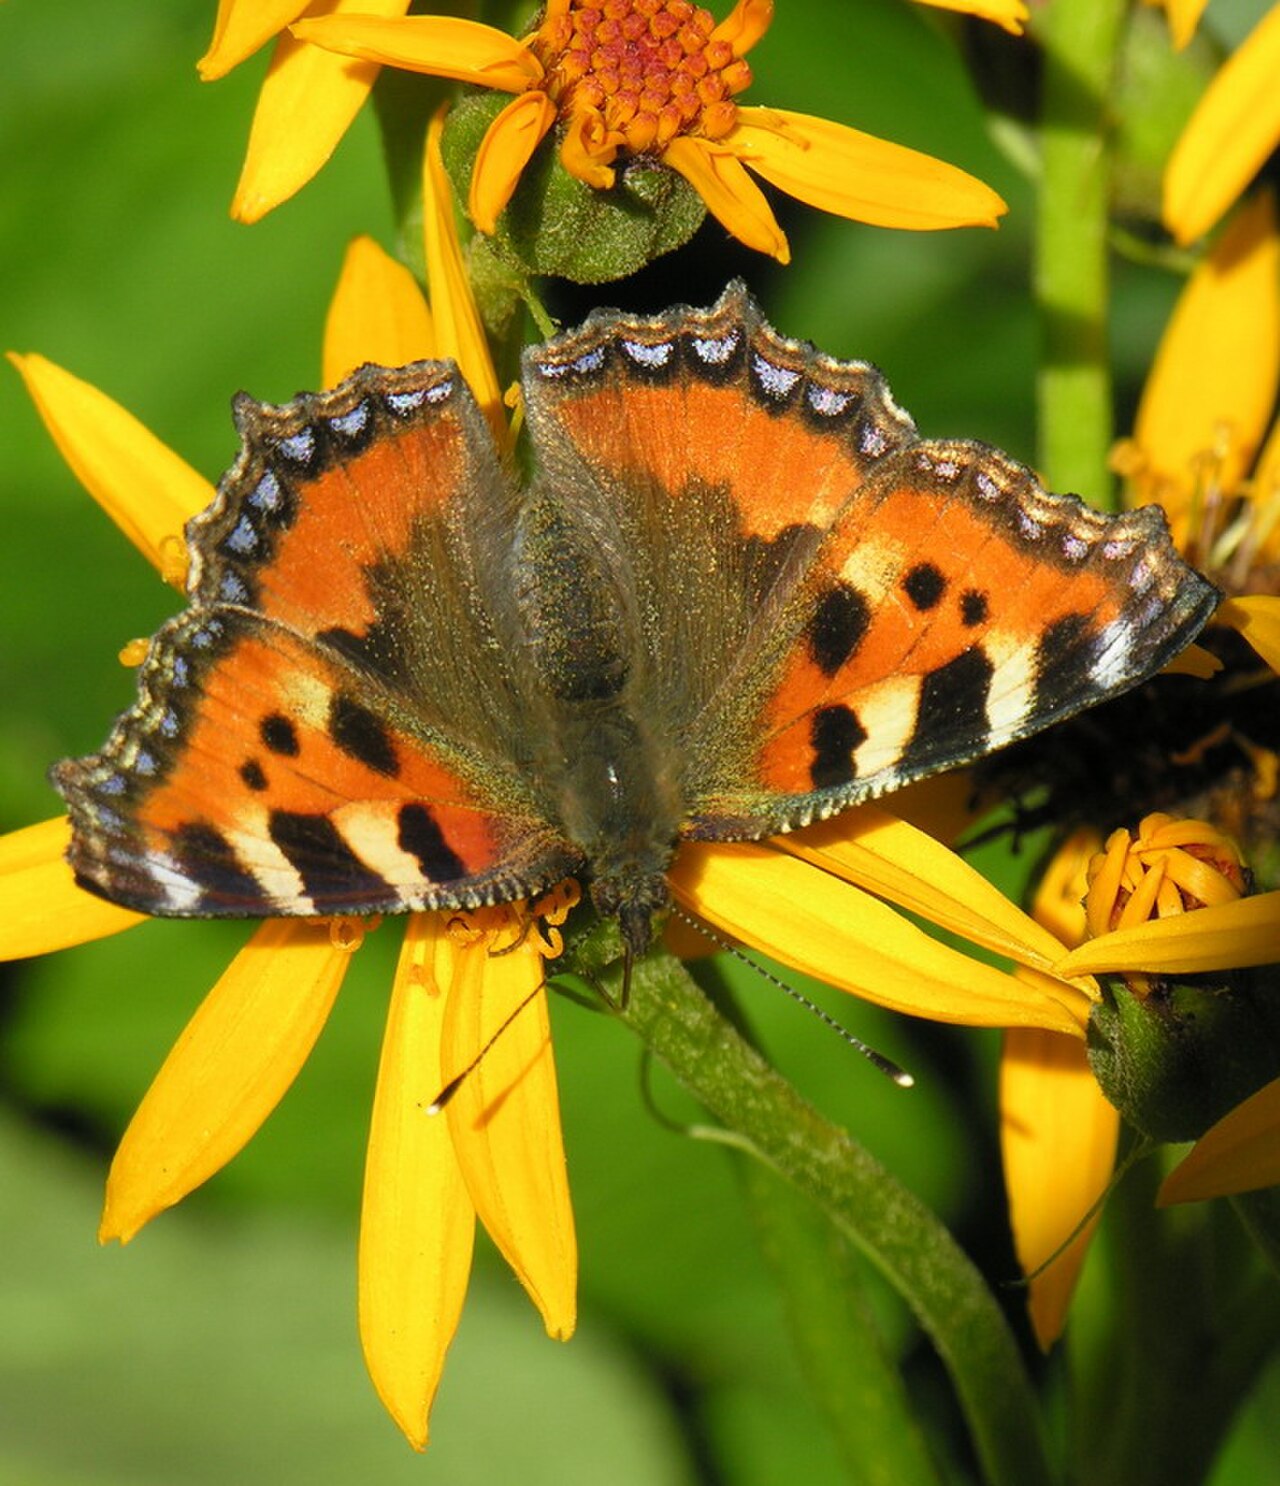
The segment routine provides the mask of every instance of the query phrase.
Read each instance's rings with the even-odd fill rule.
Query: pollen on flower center
[[[686,0],[569,0],[553,1],[543,25],[529,43],[546,70],[544,88],[588,156],[603,164],[622,151],[633,154],[661,150],[679,134],[696,134],[715,141],[730,133],[737,119],[733,96],[750,85],[750,68],[727,39],[713,35],[717,25],[709,11]]]

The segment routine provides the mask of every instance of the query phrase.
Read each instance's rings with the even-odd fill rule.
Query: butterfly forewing
[[[609,565],[613,602],[632,617],[636,704],[657,715],[676,743],[701,749],[701,773],[722,770],[726,754],[742,744],[747,699],[761,683],[784,626],[798,622],[788,609],[827,531],[880,460],[915,438],[911,419],[894,404],[879,373],[865,362],[842,363],[772,332],[742,288],[735,285],[711,311],[676,310],[648,319],[603,315],[525,356],[526,410],[542,480],[576,526],[587,532]],[[704,725],[714,697],[720,726]]]
[[[480,583],[504,581],[492,551],[495,522],[510,521],[511,495],[483,420],[451,365],[424,363],[396,371],[366,368],[334,391],[274,409],[241,400],[236,409],[245,447],[210,509],[190,523],[192,607],[159,634],[140,676],[140,701],[119,723],[100,755],[60,765],[54,779],[68,800],[74,828],[71,862],[85,885],[150,913],[238,915],[368,912],[505,900],[553,883],[582,861],[548,823],[530,779],[513,764],[520,703]]]

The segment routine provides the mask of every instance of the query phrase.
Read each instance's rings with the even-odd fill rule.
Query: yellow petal
[[[18,368],[48,430],[74,474],[139,550],[172,582],[182,585],[186,572],[185,522],[213,501],[214,487],[111,398],[41,356],[10,354],[10,360]]]
[[[366,1363],[380,1398],[416,1450],[427,1444],[429,1412],[464,1301],[469,1276],[475,1227],[474,1211],[459,1169],[447,1120],[427,1113],[445,1081],[439,1053],[446,991],[455,958],[442,914],[413,914],[408,920],[393,989],[378,1074],[365,1171],[359,1250],[359,1325]]]
[[[1179,514],[1178,502],[1188,500],[1197,486],[1212,477],[1227,494],[1235,490],[1266,430],[1280,377],[1280,244],[1272,197],[1264,192],[1240,211],[1184,288],[1163,335],[1139,407],[1133,435],[1151,484],[1138,489]]]
[[[892,800],[893,812],[943,843],[955,841],[975,819],[975,791],[972,777],[967,770],[956,769],[916,781],[894,792]]]
[[[365,362],[394,367],[438,355],[431,314],[419,285],[410,270],[386,253],[370,236],[359,236],[349,244],[325,324],[322,374],[325,387],[332,387]]]
[[[568,173],[594,189],[607,191],[616,183],[616,173],[612,164],[617,155],[619,146],[601,116],[593,110],[582,110],[571,113],[560,143],[560,162]]]
[[[927,155],[828,120],[784,110],[744,107],[738,109],[739,122],[722,143],[756,172],[787,193],[817,208],[876,225],[923,231],[970,225],[993,226],[1008,207],[995,192],[971,175]]]
[[[1165,172],[1163,211],[1164,222],[1180,243],[1187,244],[1209,230],[1249,183],[1280,140],[1280,7],[1273,4],[1258,26],[1225,63],[1202,96],[1171,155]]]
[[[255,110],[246,157],[231,208],[231,216],[245,223],[255,222],[306,184],[326,163],[367,97],[378,72],[375,64],[361,63],[306,44],[287,33],[277,43]],[[353,9],[383,17],[401,17],[410,0],[327,0],[321,9],[338,12],[300,25],[343,24],[342,13]]]
[[[220,0],[212,39],[208,50],[196,65],[201,77],[205,82],[220,78],[298,18],[307,8],[309,0]]]
[[[993,22],[1014,35],[1022,35],[1030,13],[1021,0],[921,0],[927,5],[973,15]]]
[[[1275,672],[1280,672],[1280,596],[1253,595],[1229,599],[1220,606],[1216,617],[1222,622],[1235,628]]]
[[[784,964],[893,1010],[947,1022],[986,1026],[1041,1026],[1080,1038],[1082,1023],[1049,994],[931,939],[902,916],[860,890],[770,845],[755,843],[684,844],[668,877],[677,901],[729,935],[750,944]]]
[[[203,1001],[168,1056],[125,1133],[111,1167],[99,1239],[129,1241],[150,1218],[179,1201],[240,1151],[279,1101],[307,1057],[324,1024],[350,960],[351,948],[329,921],[266,920]]]
[[[1190,644],[1161,669],[1160,675],[1187,675],[1202,680],[1211,679],[1223,669],[1223,663],[1217,656],[1195,644]]]
[[[1065,945],[1074,947],[1084,939],[1088,928],[1084,904],[1088,891],[1087,867],[1092,856],[1103,848],[1101,837],[1093,827],[1078,827],[1061,845],[1050,862],[1036,889],[1032,909],[1036,921],[1046,927]]]
[[[785,265],[791,260],[788,242],[763,194],[744,169],[733,151],[700,138],[679,135],[668,144],[662,156],[663,162],[685,177],[698,193],[708,209],[732,235],[752,249],[766,253]]]
[[[1208,0],[1145,0],[1145,3],[1162,8],[1166,11],[1174,48],[1181,51],[1190,41],[1194,35]]]
[[[1162,1206],[1232,1194],[1280,1184],[1280,1079],[1268,1084],[1212,1126],[1162,1184],[1156,1201]]]
[[[534,89],[518,95],[496,116],[483,137],[473,167],[467,212],[479,231],[491,235],[534,151],[555,121],[556,107],[543,91]]]
[[[484,935],[460,951],[453,982],[446,995],[443,1064],[453,1077],[464,1070],[511,1014],[516,1014],[461,1083],[446,1112],[456,1151],[477,1215],[541,1312],[549,1336],[567,1340],[576,1322],[577,1247],[570,1204],[545,991],[545,963],[530,935],[505,953],[492,954]]]
[[[1053,968],[1061,976],[1131,970],[1165,974],[1190,973],[1280,963],[1280,890],[1190,911],[1102,935],[1073,950]]]
[[[64,857],[71,836],[67,817],[59,817],[0,836],[0,961],[44,954],[108,936],[141,923],[145,916],[123,909],[78,887]]]
[[[451,184],[442,160],[440,144],[446,110],[439,110],[428,127],[423,176],[424,255],[436,329],[437,355],[455,360],[500,444],[508,440],[508,430],[502,397],[480,315],[474,299],[458,236]]]
[[[540,82],[544,71],[532,52],[520,41],[494,27],[455,17],[415,16],[395,21],[355,15],[301,21],[292,28],[295,36],[339,54],[504,91],[519,92]],[[373,10],[367,3],[360,8]]]
[[[1048,968],[1061,958],[1066,946],[1018,908],[963,859],[915,827],[874,806],[864,805],[819,825],[775,839],[775,845],[1001,955],[1035,967]]]
[[[1085,1048],[1079,1041],[1036,1029],[1018,1029],[1006,1033],[1000,1076],[1001,1146],[1015,1247],[1024,1274],[1036,1276],[1030,1280],[1029,1312],[1038,1342],[1046,1351],[1061,1332],[1068,1305],[1097,1219],[1095,1215],[1055,1260],[1056,1255],[1107,1187],[1113,1170],[1119,1126],[1118,1112],[1103,1097],[1088,1064]]]
[[[733,10],[713,29],[708,38],[708,42],[727,41],[732,48],[735,56],[742,56],[754,47],[768,29],[773,19],[773,0],[737,0]]]

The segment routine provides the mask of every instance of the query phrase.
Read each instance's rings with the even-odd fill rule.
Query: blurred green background
[[[94,1237],[102,1181],[114,1141],[178,1031],[246,934],[234,925],[159,923],[41,961],[0,968],[0,1482],[25,1486],[229,1482],[600,1483],[825,1483],[848,1479],[790,1353],[785,1322],[725,1152],[662,1129],[640,1097],[638,1048],[622,1028],[563,999],[552,1008],[582,1259],[582,1329],[567,1347],[550,1342],[512,1276],[485,1246],[438,1401],[428,1455],[415,1458],[382,1412],[363,1372],[354,1323],[354,1255],[363,1145],[397,928],[386,924],[359,954],[315,1057],[244,1156],[126,1249],[98,1250]],[[322,319],[348,237],[365,230],[393,242],[376,132],[366,112],[319,179],[256,228],[235,225],[226,214],[266,56],[209,86],[193,70],[213,24],[213,0],[67,0],[41,5],[0,6],[0,346],[43,353],[113,395],[212,479],[235,454],[228,400],[239,387],[274,401],[317,383]],[[553,302],[568,317],[596,303],[709,302],[735,272],[748,279],[780,330],[880,364],[926,433],[983,437],[1033,459],[1034,330],[1027,284],[1031,195],[990,141],[946,22],[898,0],[782,0],[772,34],[752,57],[757,80],[749,99],[826,115],[943,156],[989,180],[1012,204],[1002,231],[913,236],[841,223],[779,201],[795,254],[787,271],[732,246],[712,222],[691,249],[614,292],[561,292]],[[134,688],[115,653],[173,611],[177,601],[76,485],[8,367],[0,378],[0,829],[58,813],[44,774],[53,759],[94,749]],[[782,1070],[948,1219],[997,1284],[1014,1278],[994,1143],[994,1036],[907,1025],[828,993],[824,1004],[918,1077],[914,1092],[898,1091],[762,980],[737,981],[750,1024]],[[1120,314],[1121,399],[1130,405],[1173,288],[1128,274]],[[940,1371],[887,1296],[882,1314],[941,1432],[955,1428]],[[1248,1424],[1218,1479],[1263,1480],[1254,1470]],[[659,1073],[657,1101],[676,1120],[697,1114]],[[1005,62],[1030,70],[1030,53],[1013,46]]]

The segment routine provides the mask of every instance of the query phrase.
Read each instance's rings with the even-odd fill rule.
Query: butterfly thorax
[[[616,553],[577,524],[556,499],[534,497],[520,515],[515,589],[525,652],[542,750],[537,773],[551,784],[550,807],[568,841],[582,852],[590,870],[592,899],[600,912],[618,919],[629,948],[637,956],[649,946],[651,916],[669,902],[665,878],[685,809],[676,748],[645,704],[648,661],[638,651],[616,575]]]
[[[643,954],[650,941],[652,916],[670,902],[665,876],[674,848],[682,811],[678,783],[663,745],[627,706],[625,694],[617,699],[565,709],[560,713],[558,767],[548,771],[558,779],[558,812],[566,837],[583,852],[590,869],[592,901],[600,913],[617,918],[632,953]]]

